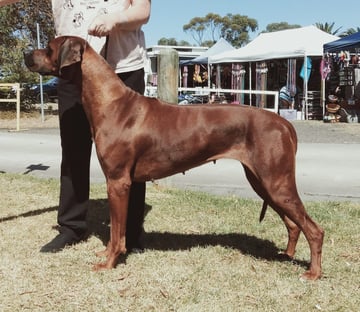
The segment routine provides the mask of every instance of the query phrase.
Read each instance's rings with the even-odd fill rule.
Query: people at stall
[[[294,97],[295,95],[291,93],[287,87],[288,86],[284,86],[280,89],[279,96],[279,101],[280,99],[279,108],[282,109],[290,109],[294,107]]]

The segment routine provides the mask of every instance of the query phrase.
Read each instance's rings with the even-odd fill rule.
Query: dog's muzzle
[[[23,53],[24,57],[25,64],[29,69],[35,65],[33,57],[33,51],[28,51]]]

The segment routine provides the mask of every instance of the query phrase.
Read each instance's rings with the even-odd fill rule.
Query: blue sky
[[[163,37],[168,38],[175,38],[177,41],[184,40],[194,44],[195,42],[190,34],[183,33],[182,26],[186,24],[195,16],[203,17],[210,13],[215,13],[224,16],[228,13],[244,15],[257,20],[259,27],[258,32],[264,30],[268,24],[276,22],[287,22],[290,24],[298,24],[302,26],[307,26],[318,22],[323,23],[327,22],[330,23],[335,22],[334,29],[342,27],[341,32],[351,28],[360,27],[360,4],[359,0],[336,1],[334,0],[299,0],[295,1],[289,0],[216,0],[152,0],[152,9],[150,21],[143,28],[145,32],[147,46],[156,45],[158,40]],[[250,33],[251,38],[255,37],[258,33]]]

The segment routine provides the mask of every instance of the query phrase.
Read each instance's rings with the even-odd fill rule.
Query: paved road
[[[349,144],[329,143],[300,143],[297,156],[297,182],[300,195],[305,200],[343,200],[360,201],[360,143]],[[18,132],[9,132],[5,130],[0,130],[0,172],[6,172],[28,174],[44,178],[51,177],[55,178],[59,177],[59,171],[61,150],[58,129],[43,129]],[[257,196],[249,186],[244,175],[242,167],[238,162],[230,160],[221,160],[215,164],[211,163],[194,169],[183,174],[178,174],[156,182],[166,185],[200,190],[217,194],[233,194],[249,198],[257,198]],[[103,182],[104,178],[95,155],[93,152],[91,171],[92,182]]]

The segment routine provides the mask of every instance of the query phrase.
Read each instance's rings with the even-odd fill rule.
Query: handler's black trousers
[[[62,155],[60,185],[60,197],[58,213],[58,223],[60,226],[60,232],[75,235],[76,238],[81,239],[87,231],[87,226],[86,217],[88,208],[90,177],[89,177],[92,142],[90,128],[84,111],[81,104],[81,97],[78,88],[73,84],[64,80],[60,80],[58,90],[60,129]],[[133,183],[131,188],[128,213],[127,226],[127,248],[138,247],[140,236],[143,230],[144,213],[145,203],[145,183]],[[139,93],[143,94],[145,89],[144,74],[144,69],[118,75],[121,80],[128,86]],[[128,105],[128,103],[123,103],[120,105]]]

